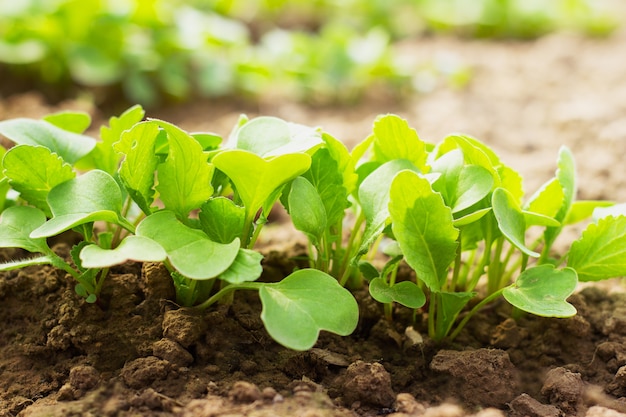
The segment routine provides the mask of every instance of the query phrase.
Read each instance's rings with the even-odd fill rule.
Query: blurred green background
[[[117,100],[154,107],[166,102],[187,100],[202,97],[233,97],[251,99],[267,96],[320,104],[355,102],[371,89],[382,89],[392,96],[414,91],[425,73],[461,87],[472,74],[461,62],[443,67],[433,62],[408,63],[393,46],[398,42],[426,37],[448,35],[469,38],[510,39],[533,39],[557,30],[568,30],[596,37],[610,36],[620,22],[609,1],[589,0],[199,0],[0,0],[0,95],[37,89],[53,101],[87,92],[98,102]]]

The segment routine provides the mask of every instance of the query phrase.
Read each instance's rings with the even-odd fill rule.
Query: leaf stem
[[[459,334],[464,327],[468,322],[481,308],[487,304],[500,296],[506,287],[498,290],[484,298],[484,299],[473,307],[470,311],[457,326],[454,331],[450,334],[449,339],[451,341],[455,339]]]
[[[236,284],[231,284],[224,287],[219,290],[219,291],[202,303],[197,305],[192,308],[200,310],[205,310],[209,307],[217,302],[224,297],[232,293],[237,290],[258,290],[267,284],[257,282],[248,282],[244,283]]]

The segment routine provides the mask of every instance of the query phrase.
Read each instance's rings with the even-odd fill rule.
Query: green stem
[[[436,316],[435,318],[436,304],[436,297],[431,291],[429,299],[430,300],[428,312],[428,333],[430,338],[434,340],[436,336],[435,325]]]
[[[192,308],[195,309],[204,310],[206,309],[224,297],[232,293],[237,290],[259,290],[265,284],[257,282],[246,282],[248,283],[232,284],[228,285],[220,289],[218,292],[202,303]]]
[[[491,294],[485,298],[475,306],[470,311],[457,326],[455,330],[450,334],[449,339],[451,341],[455,339],[464,327],[469,321],[482,307],[500,296],[506,287]]]
[[[461,267],[461,247],[460,243],[461,239],[460,233],[459,232],[458,242],[455,259],[452,277],[451,281],[449,282],[449,288],[448,286],[448,281],[444,282],[443,290],[447,290],[445,289],[451,288],[453,292],[456,291],[458,281]]]
[[[79,282],[81,274],[70,266],[68,263],[50,249],[49,251],[44,254],[50,257],[50,264],[57,269],[61,269],[70,274],[74,278]]]
[[[504,244],[504,238],[500,236],[496,243],[496,247],[492,256],[491,261],[488,268],[488,278],[487,287],[488,295],[498,290],[501,279],[502,268],[501,257],[502,252]]]
[[[96,286],[94,292],[95,296],[99,296],[105,280],[109,272],[109,268],[105,268],[100,271],[100,276],[99,280],[97,277],[96,282]]]

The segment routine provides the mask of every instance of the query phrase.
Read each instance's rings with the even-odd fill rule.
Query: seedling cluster
[[[359,308],[349,289],[361,288],[367,280],[371,297],[385,305],[385,315],[391,320],[394,303],[424,311],[431,339],[453,339],[477,310],[501,295],[519,310],[542,316],[569,317],[577,312],[566,300],[580,281],[594,281],[626,275],[626,208],[622,205],[597,201],[576,201],[575,161],[567,148],[560,149],[556,174],[533,195],[525,199],[520,174],[505,164],[488,146],[469,136],[450,135],[437,144],[424,143],[404,119],[394,115],[379,116],[374,123],[372,134],[351,150],[327,132],[267,116],[249,120],[243,115],[224,144],[218,134],[189,133],[163,120],[145,119],[142,107],[134,106],[101,128],[99,141],[84,134],[91,122],[87,114],[68,112],[53,114],[39,120],[20,118],[0,122],[0,134],[16,143],[2,157],[0,246],[21,248],[38,255],[1,264],[0,271],[47,263],[67,272],[76,280],[76,292],[90,303],[97,301],[110,268],[128,261],[163,263],[171,273],[179,305],[203,309],[219,301],[228,302],[236,290],[258,290],[263,307],[261,317],[269,334],[278,342],[295,350],[312,348],[321,329],[346,336],[356,328]],[[278,282],[260,282],[263,256],[254,247],[273,207],[280,203],[287,209],[295,227],[308,237],[310,267],[297,270]],[[552,247],[563,227],[591,218],[588,226],[565,254],[555,260]],[[78,232],[84,239],[72,249],[70,259],[63,259],[48,246],[48,239],[70,230]],[[398,268],[403,261],[415,271],[416,280],[399,279]],[[473,306],[461,321],[457,319],[469,304]]]

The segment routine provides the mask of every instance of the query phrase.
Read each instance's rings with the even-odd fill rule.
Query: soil
[[[570,298],[580,314],[570,319],[552,319],[529,316],[515,317],[506,303],[496,304],[473,319],[452,345],[436,345],[424,335],[423,316],[413,323],[405,309],[397,309],[393,323],[382,318],[381,307],[363,291],[356,293],[362,314],[357,330],[349,338],[323,333],[316,347],[306,352],[295,352],[274,344],[262,327],[258,297],[253,293],[238,293],[233,304],[200,313],[173,305],[173,288],[166,271],[157,264],[129,264],[111,271],[99,306],[87,304],[75,294],[71,278],[46,266],[0,274],[0,383],[0,416],[174,416],[178,417],[273,416],[474,416],[487,417],[626,416],[626,299],[620,280],[582,288]],[[396,102],[372,94],[366,102],[351,108],[315,108],[266,98],[253,105],[230,102],[196,102],[151,112],[150,116],[162,118],[191,131],[211,130],[226,135],[240,113],[274,115],[295,122],[320,126],[352,145],[368,134],[376,114],[392,112],[407,118],[425,140],[436,142],[450,132],[461,131],[483,140],[524,176],[529,193],[553,175],[558,147],[568,145],[577,158],[581,199],[608,199],[626,202],[626,187],[622,159],[626,145],[626,32],[605,40],[592,40],[562,33],[527,43],[495,43],[436,38],[415,41],[399,46],[410,56],[444,63],[455,58],[473,68],[471,83],[459,91],[440,82],[432,91]],[[280,223],[269,228],[261,249],[265,255],[265,280],[287,275],[295,266],[292,255],[297,254],[302,237]],[[48,106],[34,92],[0,100],[0,119],[39,116],[60,108],[87,109],[98,121],[104,116],[82,99]],[[60,241],[54,249],[67,254],[67,245]],[[4,250],[3,258],[21,255]]]

